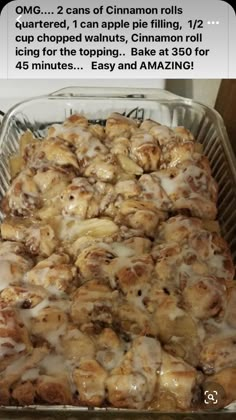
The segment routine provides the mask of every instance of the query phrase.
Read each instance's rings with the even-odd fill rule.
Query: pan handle
[[[131,89],[131,91],[127,93],[127,89],[121,88],[114,88],[110,89],[107,93],[102,88],[96,87],[86,87],[70,86],[53,92],[49,96],[50,98],[67,97],[67,98],[74,97],[78,98],[83,97],[92,97],[90,98],[99,97],[112,97],[117,96],[123,98],[145,98],[145,94],[136,92],[136,89]]]
[[[95,98],[106,98],[143,99],[151,99],[155,100],[165,99],[170,100],[181,99],[185,99],[166,90],[158,88],[153,89],[147,88],[134,88],[118,87],[110,88],[107,90],[101,87],[91,87],[73,86],[69,86],[53,92],[49,96],[50,99],[57,99],[61,97],[68,98],[81,98],[85,97],[94,99]]]

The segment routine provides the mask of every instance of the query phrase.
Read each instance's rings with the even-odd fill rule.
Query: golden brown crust
[[[217,373],[217,372],[225,367],[233,367],[236,363],[236,335],[232,332],[228,337],[223,334],[218,336],[214,336],[208,339],[203,343],[203,347],[200,356],[200,364],[202,367],[204,372],[207,374]]]
[[[85,405],[92,406],[101,406],[105,398],[105,381],[107,377],[107,373],[97,361],[92,359],[88,360],[81,361],[80,366],[73,371],[73,378],[78,392],[80,397],[80,402]]]
[[[42,286],[50,291],[50,287],[53,293],[61,292],[65,292],[69,290],[73,290],[73,284],[76,277],[76,269],[70,264],[68,255],[64,254],[58,254],[54,253],[47,258],[41,261],[37,264],[26,274],[25,278],[25,282],[33,285]]]
[[[108,389],[108,400],[114,405],[121,408],[144,408],[147,403],[151,401],[156,386],[157,378],[156,372],[159,370],[161,362],[161,353],[159,343],[154,339],[146,337],[141,337],[134,340],[130,349],[125,355],[121,364],[116,368],[111,371],[111,376],[106,380],[106,385]]]
[[[158,391],[159,397],[157,406],[151,404],[150,408],[162,409],[163,410],[168,410],[169,402],[168,400],[171,396],[172,402],[171,411],[175,411],[179,409],[185,410],[191,405],[191,401],[193,396],[193,391],[197,381],[197,374],[196,370],[179,358],[175,358],[167,353],[163,352],[162,359],[162,363],[161,368]]]
[[[213,382],[214,383],[219,384],[223,389],[223,394],[224,395],[219,398],[219,403],[217,408],[222,408],[228,405],[236,400],[236,367],[230,367],[232,368],[227,368],[223,369],[209,379]],[[208,379],[207,379],[208,382],[210,380]]]
[[[58,376],[56,377],[52,377],[45,375],[41,375],[37,381],[36,388],[36,393],[38,398],[44,402],[51,404],[60,404],[64,405],[68,404],[68,405],[72,403],[71,391],[69,385],[67,378]]]
[[[113,290],[102,282],[97,280],[92,280],[87,282],[79,288],[77,290],[74,294],[71,306],[71,316],[73,321],[80,327],[82,331],[96,330],[96,327],[101,328],[111,325],[113,321],[114,304],[118,296],[118,292]]]
[[[34,404],[36,392],[35,391],[35,387],[31,382],[27,381],[27,382],[17,385],[14,389],[12,393],[12,396],[14,400],[16,400],[18,404],[25,406]]]
[[[117,137],[124,137],[129,138],[132,134],[137,128],[137,124],[132,120],[117,113],[114,113],[107,119],[105,131],[107,136],[110,140],[114,140]]]

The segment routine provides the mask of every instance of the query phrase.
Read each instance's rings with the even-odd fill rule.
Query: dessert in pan
[[[219,407],[225,406],[236,399],[236,289],[234,285],[234,268],[228,245],[221,236],[217,216],[217,185],[212,177],[208,160],[190,132],[183,127],[169,128],[150,120],[140,122],[115,113],[107,118],[105,126],[89,122],[83,115],[73,115],[60,124],[50,125],[46,139],[37,139],[28,131],[20,138],[20,153],[9,160],[13,180],[0,206],[5,216],[1,226],[0,259],[1,274],[0,289],[0,404],[5,405],[59,404],[83,406],[179,411],[196,410],[202,407],[201,391],[207,382],[214,382],[222,386],[225,392]]]

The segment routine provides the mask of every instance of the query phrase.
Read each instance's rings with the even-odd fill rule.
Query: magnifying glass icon
[[[211,401],[215,401],[214,395],[210,393],[208,395],[208,400]]]

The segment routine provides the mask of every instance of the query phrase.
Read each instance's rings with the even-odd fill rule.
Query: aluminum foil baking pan
[[[212,174],[219,186],[218,207],[218,218],[223,236],[229,244],[235,265],[236,263],[236,161],[222,118],[215,110],[186,98],[179,97],[163,90],[155,90],[155,94],[149,89],[106,89],[69,87],[49,95],[35,98],[19,103],[10,109],[4,117],[0,131],[0,199],[5,195],[10,183],[10,173],[7,159],[19,150],[19,138],[25,130],[30,129],[36,138],[43,137],[47,130],[47,127],[53,123],[61,123],[69,116],[77,112],[83,114],[93,122],[105,123],[107,116],[112,112],[119,112],[125,115],[141,120],[149,118],[171,127],[182,125],[189,129],[193,134],[198,142],[203,145],[204,153],[208,156],[211,166]],[[67,420],[84,419],[114,419],[118,420],[129,419],[149,420],[154,419],[165,420],[220,419],[236,420],[236,404],[231,404],[225,410],[188,413],[164,413],[149,411],[139,411],[110,409],[89,409],[80,407],[44,406],[39,405],[25,408],[13,407],[0,407],[0,419],[63,419]],[[0,212],[0,221],[3,216]]]

